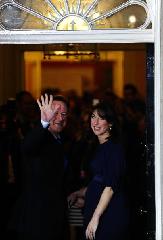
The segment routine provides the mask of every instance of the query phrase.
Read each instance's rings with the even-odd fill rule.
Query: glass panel
[[[41,29],[39,30],[43,29],[44,30],[49,29],[49,30],[53,28],[53,24],[48,22],[48,21],[38,18],[29,14],[27,20],[26,20],[21,28],[25,30],[26,29]]]
[[[124,3],[128,2],[128,0],[121,0],[117,1],[113,0],[109,1],[109,5],[108,2],[108,0],[100,0],[102,1],[98,1],[98,3],[95,7],[95,8],[91,10],[90,14],[87,16],[90,18],[94,18],[98,16],[96,14],[98,13],[100,15],[107,13],[109,11],[110,11]]]
[[[144,24],[145,20],[147,16],[145,10],[140,6],[129,6],[129,7],[119,12],[118,12],[110,17],[105,18],[101,19],[98,21],[94,22],[93,27],[93,29],[99,29],[118,28],[137,28]]]
[[[92,1],[88,0],[81,0],[80,2],[80,6],[79,13],[83,15],[86,11],[88,7],[89,6],[91,6],[89,5],[93,3],[93,0]]]
[[[27,14],[26,12],[23,12],[19,9],[11,5],[8,5],[4,6],[0,13],[1,24],[3,24],[3,26],[7,29],[11,29],[16,28],[14,29],[18,28],[17,29],[21,28],[25,20],[26,20]]]
[[[24,11],[22,11],[18,8],[10,5],[7,5],[2,9],[0,14],[1,22],[5,28],[9,30],[16,29],[52,29],[53,24],[48,22],[44,19],[43,19],[33,16],[30,14]]]
[[[66,8],[68,11],[68,4],[66,4],[66,1],[62,0],[53,0],[51,1],[53,5],[54,6],[55,6],[59,13],[63,15],[66,14]],[[49,0],[46,1],[51,2]]]
[[[21,30],[37,29],[48,30],[52,29],[57,30],[62,30],[69,31],[101,29],[132,28],[151,28],[151,24],[148,13],[147,15],[148,8],[145,1],[139,0],[132,1],[128,0],[58,0],[60,1],[52,0],[16,0],[11,2],[7,1],[0,1],[0,28],[3,30],[7,29],[10,30],[23,29]]]
[[[57,30],[73,30],[71,31],[80,30],[89,30],[90,28],[89,29],[89,24],[86,22],[88,21],[86,21],[80,17],[76,16],[69,16],[67,17],[57,25]]]
[[[77,11],[78,2],[80,1],[77,0],[69,0],[68,3],[68,7],[69,13],[76,13]]]
[[[54,5],[49,3],[51,2],[50,1],[36,0],[34,1],[30,0],[26,1],[28,0],[19,0],[15,1],[21,4],[31,10],[31,13],[37,12],[45,17],[47,17],[54,20],[59,17],[59,14],[55,8],[54,10]],[[25,9],[24,10],[25,12]]]

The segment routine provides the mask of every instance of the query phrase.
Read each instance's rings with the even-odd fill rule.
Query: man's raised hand
[[[41,100],[37,99],[37,102],[41,112],[41,120],[46,121],[44,122],[49,122],[54,116],[56,112],[59,108],[61,106],[59,106],[56,108],[53,107],[53,97],[54,96],[50,95],[49,99],[47,94],[45,94],[45,96],[42,96],[41,94],[41,99],[39,99]]]

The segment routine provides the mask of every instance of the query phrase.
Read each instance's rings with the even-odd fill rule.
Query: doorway
[[[24,52],[25,74],[25,88],[34,94],[35,97],[38,97],[42,88],[55,87],[59,88],[60,86],[65,91],[75,88],[77,92],[81,95],[83,91],[87,90],[89,91],[93,91],[97,88],[103,90],[110,87],[119,97],[123,97],[123,85],[127,83],[135,84],[143,98],[146,98],[146,49],[145,44],[54,44],[52,45],[45,45],[37,50],[37,46],[34,46],[35,51],[28,51],[27,48]],[[139,72],[139,77],[137,77],[137,72]]]
[[[128,161],[132,161],[130,165],[133,186],[129,185],[134,191],[138,188],[136,202],[133,194],[131,204],[134,202],[133,218],[132,229],[133,239],[155,239],[155,211],[154,178],[154,87],[153,89],[154,81],[153,69],[154,65],[153,44],[85,44],[84,49],[78,44],[78,51],[92,51],[91,58],[83,57],[81,60],[80,55],[74,53],[73,56],[69,56],[70,50],[67,51],[67,44],[59,45],[43,46],[43,51],[37,52],[37,46],[33,52],[25,51],[25,84],[26,90],[31,91],[35,97],[38,97],[42,89],[46,89],[51,87],[55,87],[67,94],[72,93],[72,90],[81,98],[84,92],[90,92],[94,100],[110,95],[111,92],[119,99],[124,100],[124,86],[127,84],[134,85],[142,99],[145,101],[146,107],[143,111],[144,116],[141,115],[139,124],[142,135],[130,135],[130,139],[135,140],[130,143],[130,152],[128,156]],[[66,53],[64,56],[53,55],[53,51],[58,52],[64,49]],[[49,59],[45,59],[45,51],[48,58]],[[37,59],[35,54],[40,55]],[[76,51],[76,45],[74,47]],[[57,76],[55,80],[54,76]]]

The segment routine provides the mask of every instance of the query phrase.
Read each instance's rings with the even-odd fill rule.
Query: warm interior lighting
[[[134,15],[130,15],[132,16],[129,16],[129,22],[131,23],[135,23],[136,21],[136,17]]]
[[[133,28],[135,28],[136,23],[137,19],[136,19],[135,15],[130,15],[128,19],[129,23],[128,22],[128,27]]]
[[[64,51],[53,51],[52,54],[58,56],[62,56],[66,54],[66,52]]]
[[[75,60],[75,61],[77,60],[82,61],[83,59],[86,60],[86,59],[89,60],[99,60],[100,56],[99,52],[95,51],[81,51],[78,50],[74,51],[45,51],[44,54],[44,59],[46,59],[51,60],[55,58],[53,57],[61,57],[65,59],[71,60]]]
[[[53,60],[58,58],[60,60],[80,61],[85,60],[91,61],[100,59],[100,52],[98,46],[98,44],[95,44],[93,48],[91,50],[89,49],[83,49],[85,48],[81,45],[83,44],[77,44],[69,43],[71,44],[63,45],[59,45],[53,46],[53,49],[49,47],[45,48],[44,46],[43,51],[43,56],[44,60]]]

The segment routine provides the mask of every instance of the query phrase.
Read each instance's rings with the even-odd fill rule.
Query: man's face
[[[53,106],[54,108],[58,107],[58,108],[57,112],[56,112],[54,117],[51,119],[50,124],[49,130],[55,134],[57,134],[61,132],[62,132],[62,131],[65,127],[67,123],[67,118],[68,110],[64,102],[55,100],[53,102]]]

